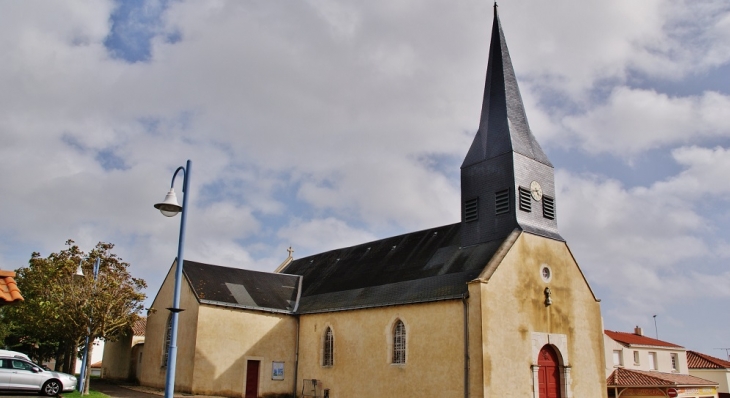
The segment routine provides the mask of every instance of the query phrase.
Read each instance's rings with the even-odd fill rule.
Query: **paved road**
[[[90,389],[101,392],[113,398],[161,398],[164,394],[154,394],[130,388],[123,387],[111,382],[106,381],[102,379],[92,379]],[[0,391],[0,398],[29,398],[44,397],[38,393],[8,392],[4,393]],[[196,396],[175,392],[175,398],[224,398],[222,397],[218,397]]]
[[[161,398],[160,395],[151,394],[126,388],[118,386],[118,385],[97,379],[92,379],[91,384],[91,389],[97,391],[101,392],[113,398]],[[0,392],[0,398],[28,398],[45,397],[39,393],[29,392]],[[65,395],[63,392],[61,395]]]
[[[160,395],[151,394],[122,387],[118,385],[104,381],[103,379],[92,379],[90,387],[92,389],[101,392],[114,398],[160,398]]]

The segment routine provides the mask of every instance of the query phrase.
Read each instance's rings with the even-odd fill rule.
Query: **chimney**
[[[641,329],[638,325],[635,327],[634,334],[641,336],[643,336],[643,332],[642,327]]]

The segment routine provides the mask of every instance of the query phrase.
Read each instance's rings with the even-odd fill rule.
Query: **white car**
[[[16,351],[15,351],[0,349],[0,356],[15,357],[19,357],[26,360],[30,362],[32,362],[30,358],[26,354]]]
[[[44,370],[39,366],[21,357],[15,356],[0,356],[0,390],[13,390],[40,391],[43,395],[50,396],[55,396],[64,391],[72,391],[76,388],[77,380],[75,376],[59,372]]]

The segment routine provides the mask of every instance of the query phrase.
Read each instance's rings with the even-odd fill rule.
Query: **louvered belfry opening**
[[[542,200],[543,202],[543,216],[546,218],[551,220],[555,219],[555,210],[554,199],[551,197],[547,196],[543,196]]]
[[[495,197],[495,215],[506,214],[510,212],[510,200],[509,189],[506,189],[496,192]]]
[[[532,201],[531,194],[529,189],[523,187],[519,187],[519,209],[527,212],[531,212]]]
[[[464,203],[463,216],[464,217],[463,222],[470,222],[477,221],[478,219],[479,202],[478,198],[474,198],[469,200]]]

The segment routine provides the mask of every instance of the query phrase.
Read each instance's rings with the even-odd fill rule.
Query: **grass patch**
[[[100,392],[92,390],[89,390],[89,394],[87,395],[82,396],[78,391],[68,392],[60,394],[59,397],[66,398],[109,398],[109,396]]]

